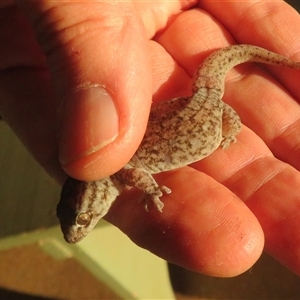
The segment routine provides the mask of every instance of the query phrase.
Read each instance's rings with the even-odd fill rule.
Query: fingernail
[[[63,101],[61,115],[60,140],[60,150],[59,155],[61,164],[66,165],[97,151],[115,140],[118,135],[119,129],[119,121],[117,111],[113,101],[108,92],[101,85],[88,85],[78,88],[68,94]]]

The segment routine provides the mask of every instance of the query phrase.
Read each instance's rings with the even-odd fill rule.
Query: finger
[[[39,42],[46,55],[52,78],[58,97],[63,102],[61,106],[60,149],[60,160],[64,169],[71,175],[76,178],[88,180],[99,178],[114,172],[127,162],[137,147],[142,137],[145,127],[151,100],[151,77],[147,41],[141,21],[134,13],[133,7],[125,3],[118,3],[117,7],[105,2],[74,3],[39,1],[41,2],[25,2],[18,2],[33,25]],[[123,154],[117,159],[110,154],[115,152]]]
[[[271,74],[281,82],[282,86],[277,89],[274,88],[275,82],[270,80],[269,76],[262,77],[262,72],[257,71],[260,77],[259,82],[243,74],[246,78],[242,79],[244,84],[238,85],[229,85],[226,87],[228,94],[233,94],[237,96],[231,99],[225,95],[225,100],[231,101],[232,105],[237,109],[245,124],[260,134],[260,135],[272,150],[276,157],[289,163],[300,170],[300,163],[298,158],[300,153],[300,142],[298,133],[300,116],[299,107],[300,91],[299,87],[300,71],[292,70],[286,68],[268,67]],[[300,27],[300,18],[298,13],[284,1],[266,2],[260,2],[259,5],[255,5],[251,2],[245,2],[241,5],[235,2],[227,3],[227,7],[231,14],[231,18],[227,18],[227,13],[212,1],[204,1],[201,5],[222,22],[239,43],[247,43],[262,46],[295,60],[299,62],[300,58],[298,53],[299,45],[298,31],[294,29]],[[238,99],[243,92],[243,101],[236,100]],[[274,32],[277,37],[274,39]]]
[[[297,132],[300,126],[299,120],[300,118],[300,107],[295,98],[279,83],[263,71],[257,68],[251,68],[251,73],[243,74],[242,80],[228,82],[227,86],[226,95],[224,95],[224,100],[231,103],[241,117],[243,123],[256,132],[264,141],[272,151],[276,157],[292,165],[300,171],[299,155],[300,141]],[[298,71],[299,75],[296,76],[300,78],[300,72]],[[294,76],[291,71],[290,76]]]
[[[299,254],[300,244],[300,234],[298,228],[298,220],[300,216],[299,204],[300,206],[300,193],[297,188],[300,183],[300,174],[292,167],[274,158],[261,140],[258,140],[254,133],[244,127],[242,131],[238,136],[238,142],[225,151],[220,149],[202,161],[193,164],[194,167],[211,176],[223,184],[242,200],[248,206],[258,219],[264,231],[265,237],[265,249],[273,256],[283,264],[298,274],[300,274]]]
[[[227,29],[238,43],[246,43],[258,45],[279,53],[283,53],[287,56],[290,57],[298,52],[298,34],[297,30],[293,30],[299,25],[299,15],[297,11],[284,1],[272,1],[268,2],[262,1],[255,2],[248,1],[241,4],[237,2],[228,2],[225,10],[214,1],[201,1],[201,7],[207,11],[213,16],[222,22]],[[294,85],[294,90],[299,92],[297,85]],[[230,12],[231,18],[228,18],[228,11]],[[275,33],[276,38],[273,37]]]
[[[232,276],[240,274],[251,267],[259,257],[263,248],[264,240],[261,228],[255,217],[239,199],[227,189],[206,175],[190,168],[184,168],[179,170],[162,174],[156,177],[161,185],[165,185],[171,188],[172,192],[170,195],[165,195],[162,199],[165,205],[162,213],[152,209],[149,213],[144,210],[143,205],[138,205],[138,199],[143,196],[136,191],[132,190],[117,199],[106,218],[110,222],[117,226],[133,240],[138,245],[169,261],[194,271],[216,276]]]

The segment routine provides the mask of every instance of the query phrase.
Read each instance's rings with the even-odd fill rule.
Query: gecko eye
[[[77,215],[76,220],[76,225],[81,226],[85,226],[85,227],[87,226],[91,223],[92,219],[92,215],[88,212],[83,212],[85,213],[81,213]]]

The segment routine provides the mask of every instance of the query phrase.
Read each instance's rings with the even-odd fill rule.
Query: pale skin
[[[60,2],[50,5],[58,5],[57,9],[46,10],[50,2],[23,4],[26,16],[22,23],[18,22],[23,15],[15,8],[3,8],[1,15],[0,38],[2,47],[0,94],[0,113],[48,172],[60,181],[65,178],[57,158],[57,149],[60,148],[60,159],[64,169],[68,174],[81,180],[93,180],[112,174],[123,166],[136,150],[144,132],[153,95],[154,102],[189,94],[191,78],[201,60],[213,50],[226,46],[231,43],[245,43],[258,45],[299,61],[299,35],[296,29],[300,27],[300,17],[284,2],[261,2],[259,6],[249,2],[228,2],[226,11],[219,7],[218,3],[201,1],[201,9],[192,9],[185,3],[174,2],[152,6],[148,3],[141,3],[133,9],[130,3],[119,3],[122,7],[93,2],[86,4],[84,17],[80,4],[69,3],[62,7]],[[300,200],[299,147],[300,108],[297,101],[300,97],[299,72],[286,69],[266,68],[267,72],[255,65],[249,64],[232,71],[227,78],[226,90],[223,100],[235,108],[245,125],[238,137],[238,142],[225,151],[219,150],[207,158],[189,167],[156,176],[158,182],[171,188],[172,194],[164,198],[165,209],[161,215],[155,211],[146,212],[135,203],[141,194],[132,189],[117,199],[106,219],[118,227],[136,243],[167,260],[198,272],[219,276],[231,276],[241,273],[253,265],[260,255],[263,248],[294,272],[300,275],[300,233],[298,226]],[[81,154],[83,139],[87,134],[76,121],[84,116],[82,111],[76,111],[77,105],[72,108],[67,117],[77,135],[75,143],[72,134],[63,136],[66,140],[57,142],[57,105],[68,91],[88,82],[103,84],[112,94],[119,113],[119,135],[103,148],[92,147],[96,152],[87,149]],[[50,14],[35,30],[44,34],[39,43],[45,44],[45,28],[57,29],[50,26],[67,26],[69,30],[60,30],[59,40],[62,44],[50,51],[50,70],[45,64],[43,55],[34,42],[29,20],[38,19],[44,9]],[[103,15],[95,16],[95,6],[106,13],[106,21],[121,11],[130,15],[126,22],[107,22],[102,27]],[[88,33],[98,32],[82,42],[73,37],[71,28],[82,29],[83,23],[91,27]],[[68,18],[62,23],[49,21],[66,15],[65,8],[68,12]],[[102,55],[98,55],[93,43],[101,43]],[[117,30],[113,25],[126,24],[126,30]],[[59,60],[62,48],[68,55]],[[123,50],[116,56],[116,46]],[[73,27],[65,23],[70,17]],[[88,23],[82,22],[82,18],[90,19]],[[46,76],[50,71],[53,81]],[[57,94],[55,99],[51,82]],[[151,11],[151,17],[147,18],[147,11]],[[11,43],[11,36],[15,36],[15,42]],[[76,44],[76,53],[71,51]],[[22,47],[22,52],[13,50]],[[117,15],[123,21],[124,15]],[[282,22],[283,17],[290,22]],[[107,44],[107,34],[110,38]]]

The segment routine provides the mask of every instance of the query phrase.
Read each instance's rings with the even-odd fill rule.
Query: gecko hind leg
[[[228,148],[231,143],[235,143],[237,141],[236,140],[235,136],[240,132],[241,128],[241,121],[238,115],[233,108],[228,105],[225,102],[224,104],[222,118],[222,140],[221,145],[223,149],[224,149]]]

